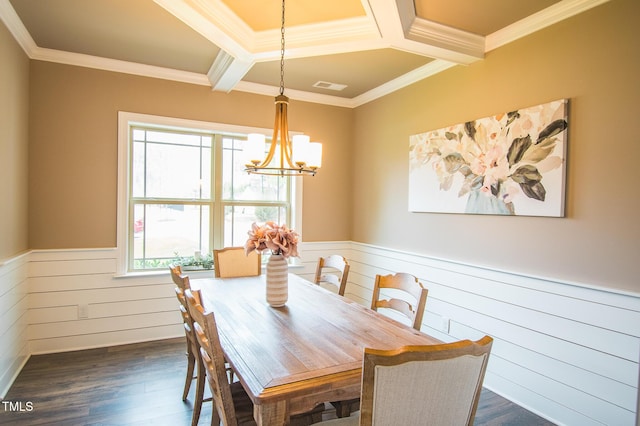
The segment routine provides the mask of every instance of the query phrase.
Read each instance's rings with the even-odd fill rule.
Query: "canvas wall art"
[[[540,216],[564,217],[566,148],[568,123],[567,110],[568,101],[563,99],[544,104],[492,116],[410,136],[409,175],[409,212],[424,212]]]

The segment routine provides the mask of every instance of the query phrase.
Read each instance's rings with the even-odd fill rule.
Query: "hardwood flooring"
[[[19,375],[0,406],[0,425],[52,425],[77,426],[136,425],[173,426],[190,425],[192,409],[190,402],[181,400],[186,364],[184,339],[166,340],[63,353],[32,356]],[[554,425],[488,390],[483,389],[474,425],[535,426]],[[211,421],[211,403],[204,403],[199,425],[209,425]],[[334,418],[336,414],[328,408],[324,415],[325,419]],[[193,399],[195,390],[193,385],[188,398]]]

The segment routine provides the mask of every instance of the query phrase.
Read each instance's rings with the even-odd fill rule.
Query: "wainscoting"
[[[0,349],[0,399],[4,397],[11,384],[29,358],[28,335],[28,258],[30,254],[26,253],[0,262]]]
[[[303,243],[301,263],[291,271],[312,279],[317,257],[338,252],[349,259],[352,267],[345,296],[365,305],[369,304],[375,275],[402,271],[417,275],[430,291],[422,330],[445,341],[492,335],[495,341],[485,381],[489,389],[558,424],[577,425],[634,425],[636,417],[640,323],[640,296],[536,277],[524,276],[351,242]],[[31,354],[65,351],[182,336],[181,321],[176,309],[173,285],[167,273],[115,278],[117,250],[111,249],[35,251],[0,263],[0,346],[0,391],[5,395],[13,380]]]

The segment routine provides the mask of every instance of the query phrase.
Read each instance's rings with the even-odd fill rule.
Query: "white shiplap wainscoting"
[[[576,425],[634,425],[637,397],[640,326],[640,295],[623,293],[582,285],[523,275],[463,264],[357,243],[333,248],[329,243],[305,245],[304,256],[305,274],[312,274],[316,255],[325,255],[333,249],[350,260],[351,268],[345,296],[369,306],[375,275],[402,272],[415,274],[429,289],[422,330],[442,340],[477,339],[487,333],[495,339],[484,386],[557,424]]]
[[[28,338],[28,260],[29,254],[25,253],[9,259],[0,260],[0,385],[0,400],[4,398],[9,388],[28,359],[29,355]]]
[[[640,322],[640,296],[537,277],[525,276],[352,242],[311,242],[301,244],[301,265],[290,270],[312,280],[318,257],[334,253],[346,256],[352,265],[345,296],[369,306],[375,274],[402,272],[414,274],[428,287],[429,292],[422,330],[444,341],[478,338],[485,334],[493,336],[495,341],[484,385],[490,389],[558,424],[575,425],[634,425],[637,399]],[[30,354],[57,352],[181,336],[183,332],[169,272],[116,278],[116,249],[111,249],[35,251],[0,263],[0,378],[2,397]],[[194,277],[213,274],[189,272]]]
[[[59,250],[35,251],[31,254],[29,273],[29,333],[31,354],[58,352],[152,340],[183,335],[181,319],[176,309],[177,303],[173,290],[174,286],[167,272],[126,277],[116,277],[116,249],[88,249],[84,250]]]

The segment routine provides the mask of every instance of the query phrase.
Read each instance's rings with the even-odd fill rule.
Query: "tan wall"
[[[116,242],[117,150],[117,114],[118,110],[214,122],[272,128],[275,113],[274,98],[237,92],[230,94],[212,92],[209,87],[185,84],[44,62],[34,61],[31,65],[31,80],[29,222],[30,232],[29,247],[34,249],[114,247]],[[349,195],[345,183],[348,179],[353,116],[353,110],[291,100],[289,123],[291,131],[303,131],[324,144],[323,168],[317,176],[304,178],[304,241],[349,240]]]
[[[640,154],[640,136],[637,130],[640,92],[640,4],[637,0],[614,0],[487,54],[485,60],[466,67],[459,66],[357,109],[354,155],[357,161],[354,173],[353,240],[526,274],[640,292],[637,264],[640,259],[640,195],[638,173]],[[449,125],[559,99],[570,98],[566,218],[508,217],[418,213],[409,213],[407,207],[408,158],[409,136]]]
[[[28,249],[28,164],[29,60],[5,26],[0,22],[0,259],[9,257]]]

